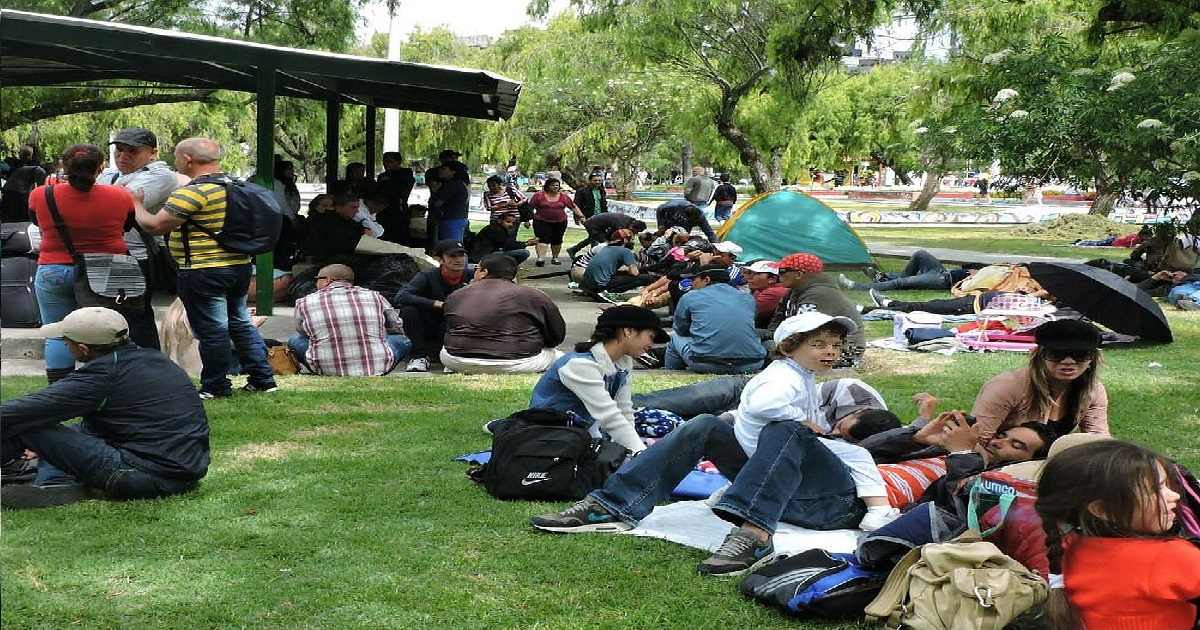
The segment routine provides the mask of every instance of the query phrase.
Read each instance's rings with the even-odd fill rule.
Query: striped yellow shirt
[[[188,219],[214,232],[219,232],[224,225],[226,204],[226,192],[224,186],[212,183],[189,184],[174,191],[163,206],[163,210],[178,218]],[[214,239],[203,231],[190,224],[185,224],[172,232],[167,240],[172,257],[184,268],[215,268],[250,263],[250,256],[231,252],[220,247]],[[185,258],[184,239],[185,232],[190,253],[190,264]]]

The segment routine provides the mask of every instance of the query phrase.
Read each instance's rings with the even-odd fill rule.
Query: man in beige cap
[[[129,341],[127,321],[117,312],[100,307],[83,307],[71,313],[61,321],[41,328],[47,338],[63,338],[70,353],[84,366],[47,388],[0,404],[0,457],[6,460],[27,450],[39,457],[38,474],[30,486],[6,486],[0,493],[0,504],[7,508],[47,507],[86,500],[96,488],[118,499],[154,498],[184,493],[195,488],[209,467],[209,427],[205,411],[188,375],[160,351],[138,347]],[[81,417],[83,422],[69,427],[60,423]]]

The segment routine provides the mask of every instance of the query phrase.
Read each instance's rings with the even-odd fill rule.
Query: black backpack
[[[253,256],[273,251],[280,237],[283,219],[283,213],[272,191],[253,183],[219,174],[209,174],[193,179],[192,184],[210,183],[223,185],[226,190],[226,209],[225,220],[220,231],[214,232],[190,220],[183,227],[193,226],[212,237],[222,248],[231,252]],[[186,246],[187,238],[184,233],[185,257],[191,258]]]
[[[612,441],[592,438],[583,424],[567,413],[548,409],[528,409],[513,414],[494,427],[491,459],[483,470],[483,485],[490,494],[499,499],[521,499],[547,501],[578,500],[601,485],[622,464],[628,453],[626,448]]]
[[[853,553],[832,554],[822,549],[809,549],[799,554],[775,560],[742,578],[738,585],[739,591],[745,596],[794,615],[838,619],[862,619],[865,607],[878,595],[886,581],[888,573],[869,570],[859,566]]]

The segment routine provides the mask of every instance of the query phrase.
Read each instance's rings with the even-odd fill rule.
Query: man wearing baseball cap
[[[762,367],[765,351],[754,328],[755,303],[750,295],[729,285],[729,275],[726,266],[719,263],[710,263],[682,276],[691,279],[691,289],[680,298],[674,313],[673,328],[664,359],[664,368],[678,370],[687,369],[701,373],[742,373],[756,371]]]
[[[92,498],[92,489],[104,490],[111,497],[121,499],[153,498],[191,491],[206,474],[209,463],[209,427],[204,408],[188,375],[160,351],[139,347],[129,341],[127,321],[116,311],[99,307],[84,307],[71,312],[61,321],[41,328],[44,337],[65,339],[69,352],[84,366],[45,389],[0,403],[0,450],[5,461],[28,448],[39,456],[38,476],[30,486],[6,486],[0,493],[0,504],[10,508],[50,507]],[[82,423],[70,426],[60,424],[82,416]]]
[[[441,349],[445,332],[444,301],[453,293],[466,286],[472,278],[472,273],[468,266],[468,253],[460,242],[446,239],[438,242],[432,247],[432,256],[441,266],[421,271],[398,292],[393,301],[398,305],[406,334],[412,344],[409,361],[406,370],[410,372],[428,372],[431,356],[437,357]]]
[[[136,126],[118,131],[109,143],[113,148],[112,166],[104,170],[97,178],[98,183],[121,186],[132,192],[140,190],[144,196],[142,203],[150,213],[157,213],[174,190],[186,182],[187,178],[176,173],[166,162],[159,159],[157,135],[147,129]],[[137,258],[143,274],[150,282],[153,289],[175,290],[173,266],[170,262],[163,236],[144,236],[135,228],[124,233],[124,240],[132,256]],[[130,335],[139,346],[157,349],[160,347],[151,301],[145,299],[145,309],[139,316],[130,319]],[[151,252],[156,254],[151,262]]]
[[[808,253],[794,253],[786,256],[779,262],[779,282],[789,290],[779,305],[766,331],[768,337],[774,333],[782,321],[794,315],[805,312],[816,311],[830,315],[846,317],[855,323],[857,330],[848,335],[843,360],[838,367],[855,365],[867,346],[861,317],[855,305],[840,292],[836,280],[825,274],[823,262],[815,255]]]
[[[776,262],[760,260],[743,267],[743,272],[746,279],[746,284],[755,300],[756,306],[755,326],[759,329],[766,329],[769,325],[777,307],[787,292],[787,288],[780,284],[779,277],[779,266]]]

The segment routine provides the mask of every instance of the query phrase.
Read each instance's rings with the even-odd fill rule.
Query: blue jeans
[[[635,408],[644,407],[669,411],[685,419],[704,414],[719,414],[737,407],[740,401],[740,395],[746,384],[753,377],[737,375],[738,376],[724,376],[684,386],[642,394],[633,394],[632,403]]]
[[[761,369],[763,365],[763,359],[742,363],[732,363],[724,361],[707,361],[702,357],[697,356],[691,349],[691,338],[683,335],[672,334],[666,348],[663,368],[671,370],[688,370],[698,373],[732,374],[752,372]]]
[[[34,278],[34,289],[43,325],[60,322],[68,314],[78,308],[74,292],[74,282],[75,276],[73,264],[44,264],[38,266]],[[74,368],[76,361],[68,350],[62,337],[44,340],[44,355],[47,370]]]
[[[499,252],[515,260],[518,265],[527,260],[530,256],[529,249],[524,249],[507,250]]]
[[[129,499],[152,498],[184,493],[195,488],[199,481],[171,479],[148,474],[123,462],[120,451],[99,438],[82,432],[81,425],[54,425],[22,432],[17,439],[39,456],[38,472],[34,483],[38,485],[84,485],[103,490],[116,498]]]
[[[258,330],[251,324],[247,304],[247,294],[251,273],[249,264],[222,267],[197,269],[180,269],[178,274],[177,293],[184,307],[198,345],[202,366],[200,378],[202,390],[218,395],[230,395],[233,387],[227,375],[233,355],[230,346],[231,341],[243,371],[247,374],[250,384],[263,387],[274,386],[274,374],[266,359],[266,349]]]
[[[1171,304],[1177,306],[1180,298],[1187,297],[1196,301],[1200,301],[1200,282],[1193,282],[1178,285],[1170,289],[1167,295],[1167,301]]]
[[[443,219],[439,220],[438,233],[439,239],[443,240],[450,239],[461,243],[463,234],[468,225],[469,221],[466,217],[461,219]]]
[[[394,359],[385,374],[394,370],[401,361],[407,357],[412,346],[409,338],[401,334],[387,334],[386,341],[392,351]],[[309,337],[301,332],[296,332],[288,339],[288,346],[295,355],[298,361],[311,371],[311,367],[306,360],[306,356],[309,345]]]
[[[718,202],[715,207],[714,218],[718,221],[723,221],[727,220],[731,217],[733,208],[733,202]]]
[[[813,529],[827,530],[855,526],[865,513],[865,506],[858,498],[848,470],[809,429],[797,422],[772,422],[761,430],[757,450],[748,458],[736,439],[732,425],[715,416],[704,414],[691,419],[625,464],[598,490],[588,495],[626,523],[635,524],[647,516],[703,458],[710,460],[733,483],[712,509],[717,516],[738,525],[745,521],[773,534],[781,521]]]
[[[917,250],[910,257],[903,271],[898,274],[884,274],[886,280],[867,284],[866,288],[884,291],[897,289],[902,290],[930,289],[935,290],[948,289],[951,285],[949,272],[936,257],[924,250]]]

